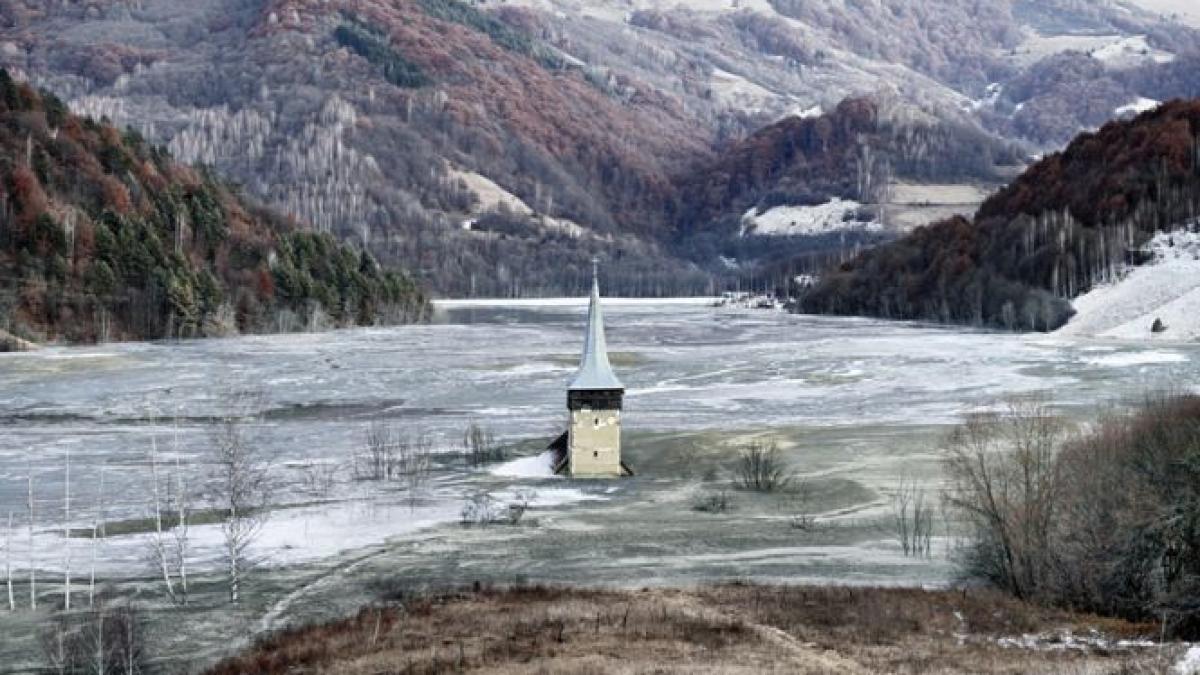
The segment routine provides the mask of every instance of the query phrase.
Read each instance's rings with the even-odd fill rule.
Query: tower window
[[[594,458],[598,458],[598,451],[593,451],[593,456]]]
[[[600,424],[600,420],[598,417],[594,419],[594,424],[595,428],[599,428]]]

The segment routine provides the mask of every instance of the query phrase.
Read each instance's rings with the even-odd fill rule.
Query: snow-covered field
[[[1089,52],[1090,56],[1111,68],[1118,69],[1134,68],[1149,63],[1161,64],[1170,63],[1176,59],[1175,55],[1155,48],[1149,44],[1146,35],[1125,37],[1099,47]]]
[[[1192,341],[1200,339],[1200,234],[1179,231],[1172,233],[1160,233],[1147,245],[1154,257],[1153,263],[1129,269],[1116,283],[1103,285],[1076,299],[1073,303],[1078,314],[1056,334],[1064,336],[1085,336],[1127,340]],[[1166,328],[1157,334],[1151,330],[1155,320],[1160,320]]]
[[[812,206],[778,206],[761,213],[755,208],[749,209],[742,218],[742,237],[749,234],[773,236],[817,235],[846,230],[879,230],[883,227],[877,222],[863,222],[857,218],[862,205],[856,201],[833,198],[826,203]]]
[[[1054,54],[1070,51],[1082,52],[1103,63],[1106,67],[1116,70],[1128,69],[1151,63],[1169,63],[1176,58],[1174,54],[1154,48],[1143,35],[1042,35],[1032,34],[1012,52],[1011,56],[1019,65],[1028,66]]]
[[[892,196],[891,203],[897,205],[956,205],[979,206],[990,194],[989,190],[981,186],[968,184],[928,184],[894,183],[891,187]]]
[[[1119,117],[1131,117],[1157,108],[1162,102],[1144,97],[1139,97],[1128,104],[1116,108],[1114,112]]]

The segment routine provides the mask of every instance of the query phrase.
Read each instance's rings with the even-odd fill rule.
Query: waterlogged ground
[[[697,304],[610,304],[606,309],[613,360],[626,386],[626,458],[639,475],[631,480],[585,483],[533,476],[536,462],[472,470],[456,456],[463,429],[473,421],[486,425],[519,457],[532,457],[564,422],[564,384],[575,367],[586,309],[581,303],[489,306],[460,303],[443,306],[431,326],[159,344],[127,344],[0,355],[0,532],[13,511],[12,563],[22,605],[28,595],[27,476],[32,472],[37,507],[33,549],[44,606],[62,600],[61,570],[68,544],[76,580],[87,577],[94,554],[98,576],[152,604],[158,593],[150,572],[146,518],[151,514],[150,450],[157,445],[164,484],[179,477],[202,508],[212,416],[222,412],[232,391],[254,390],[262,395],[264,419],[248,436],[271,460],[276,502],[255,552],[263,562],[241,610],[229,611],[211,573],[219,564],[217,525],[195,525],[190,532],[198,602],[171,652],[212,656],[230,648],[256,631],[337,614],[386,593],[459,583],[537,581],[624,586],[683,585],[714,579],[880,584],[939,584],[954,574],[945,554],[954,534],[940,527],[933,559],[906,558],[889,532],[890,494],[905,477],[937,490],[939,441],[962,414],[1019,394],[1043,394],[1066,414],[1084,422],[1106,406],[1124,405],[1152,389],[1193,387],[1200,381],[1200,345],[1117,343],[1006,335],[902,324],[715,309]],[[429,484],[414,495],[402,485],[354,481],[350,467],[373,420],[389,421],[412,437],[428,436],[438,454]],[[754,439],[778,441],[798,475],[804,494],[758,496],[730,489],[730,466],[739,446]],[[519,525],[466,529],[457,523],[466,496],[482,491],[502,504],[526,498],[532,507]],[[24,613],[0,620],[0,660],[31,664],[36,657],[35,623],[47,615]],[[101,516],[114,533],[95,545],[88,537],[63,538],[63,465],[71,453],[72,528],[85,534]],[[695,505],[728,490],[731,510],[704,514]],[[333,486],[313,486],[306,476],[333,473]],[[816,517],[816,528],[793,527],[798,515]],[[105,500],[97,506],[102,470]]]

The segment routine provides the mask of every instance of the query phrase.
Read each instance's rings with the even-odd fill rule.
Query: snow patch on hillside
[[[1162,64],[1169,63],[1175,60],[1175,55],[1152,47],[1144,35],[1123,38],[1091,51],[1090,56],[1111,68],[1121,69],[1138,67],[1150,63]]]
[[[1070,51],[1082,52],[1103,63],[1106,67],[1117,70],[1129,69],[1153,63],[1162,64],[1175,61],[1175,54],[1151,47],[1145,35],[1044,35],[1032,34],[1009,54],[1019,66],[1027,67],[1049,56]]]
[[[1160,101],[1139,96],[1136,100],[1126,105],[1116,108],[1114,112],[1118,117],[1131,116],[1135,116],[1154,109],[1161,105]]]
[[[741,235],[791,236],[824,234],[849,229],[876,231],[882,229],[882,225],[876,222],[862,222],[857,217],[862,205],[857,201],[832,198],[829,202],[812,206],[778,206],[761,213],[753,207],[743,215]]]
[[[1186,652],[1180,660],[1175,665],[1171,671],[1176,675],[1195,675],[1200,674],[1200,647],[1192,646]]]
[[[819,118],[825,114],[822,106],[818,104],[810,107],[806,107],[797,105],[790,109],[781,119],[795,118],[804,119],[808,119]]]
[[[465,186],[467,190],[475,194],[478,201],[477,208],[473,211],[480,213],[496,210],[502,206],[506,208],[515,214],[527,216],[532,214],[533,210],[519,197],[506,190],[498,184],[486,177],[477,173],[451,168],[447,173],[450,181],[459,181]]]
[[[1200,339],[1200,233],[1182,230],[1170,233],[1159,233],[1145,247],[1154,256],[1151,263],[1130,269],[1115,283],[1100,286],[1076,299],[1074,305],[1078,313],[1068,324],[1058,331],[1059,335],[1139,340],[1187,341]],[[1154,334],[1151,329],[1158,318],[1167,329]]]
[[[477,217],[485,213],[498,210],[502,207],[519,216],[536,218],[545,229],[555,230],[576,238],[584,236],[587,232],[583,227],[572,221],[537,214],[524,200],[483,175],[450,167],[447,172],[448,180],[458,182],[477,197],[477,204],[470,214],[472,217],[462,222],[463,229],[469,230],[473,228]]]

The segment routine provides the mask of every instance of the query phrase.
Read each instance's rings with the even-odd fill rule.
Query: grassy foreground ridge
[[[441,595],[417,596],[361,610],[356,616],[332,623],[289,630],[264,639],[246,653],[214,666],[209,675],[296,673],[428,673],[451,672],[527,673],[762,673],[1159,673],[1167,670],[1179,647],[1160,648],[1143,637],[1155,634],[1155,627],[1037,607],[985,590],[934,591],[894,588],[795,587],[730,584],[687,590],[646,589],[630,591],[527,587],[498,590],[483,588]]]

